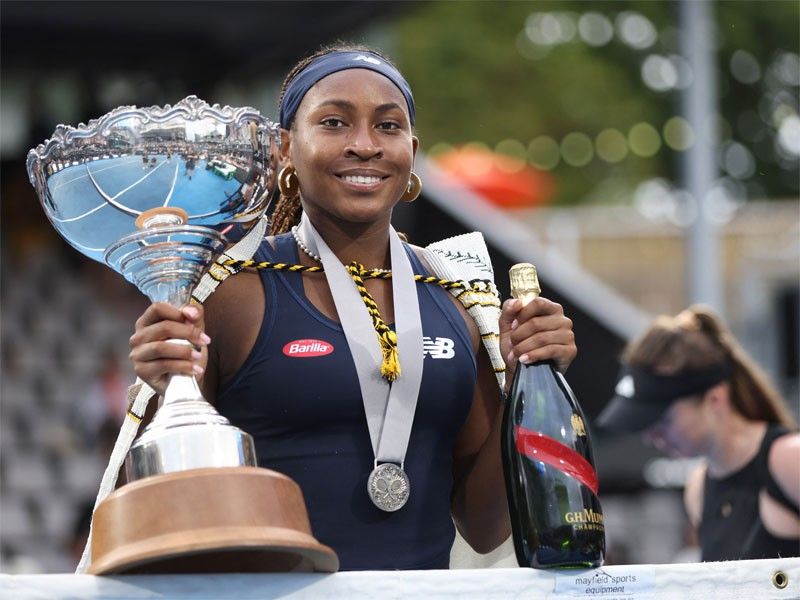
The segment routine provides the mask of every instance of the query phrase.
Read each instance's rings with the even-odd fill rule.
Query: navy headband
[[[415,106],[410,87],[399,71],[385,60],[371,52],[363,51],[335,51],[316,58],[293,78],[289,84],[281,100],[280,113],[280,125],[285,129],[289,129],[302,100],[309,89],[324,77],[343,70],[356,68],[367,69],[383,75],[393,83],[401,92],[405,98],[408,108],[411,125],[415,125]]]
[[[601,427],[612,430],[635,431],[645,429],[657,421],[675,400],[705,392],[715,385],[729,378],[733,369],[727,362],[700,370],[684,371],[668,375],[657,374],[648,370],[625,365],[622,369],[616,388],[614,397],[597,418],[597,424]]]

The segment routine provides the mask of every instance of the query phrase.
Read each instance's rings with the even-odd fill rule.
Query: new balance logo
[[[434,340],[427,336],[423,336],[423,354],[431,356],[434,359],[450,359],[455,356],[454,343],[450,338],[436,337]]]

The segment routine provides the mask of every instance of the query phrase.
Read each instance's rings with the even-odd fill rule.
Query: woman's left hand
[[[526,364],[546,360],[552,360],[559,371],[565,372],[577,354],[577,349],[571,319],[565,316],[561,305],[542,297],[538,297],[523,307],[521,300],[509,299],[503,303],[500,319],[500,348],[507,365],[507,378],[509,382],[519,360]]]

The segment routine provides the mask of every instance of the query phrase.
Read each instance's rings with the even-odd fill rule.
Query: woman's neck
[[[766,422],[748,420],[737,413],[731,413],[723,422],[717,432],[716,439],[707,455],[708,471],[711,476],[718,478],[726,476],[738,470],[747,464],[757,453],[762,441],[766,428]]]
[[[317,231],[331,250],[335,254],[342,264],[347,265],[356,261],[368,268],[373,269],[390,268],[389,231],[389,223],[362,223],[339,222],[326,219],[312,219],[311,221]]]

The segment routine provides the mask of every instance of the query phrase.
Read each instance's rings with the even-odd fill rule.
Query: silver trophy
[[[187,304],[200,278],[226,246],[225,232],[241,230],[264,216],[275,182],[280,129],[253,109],[212,106],[192,95],[172,106],[141,108],[126,105],[78,127],[59,125],[51,138],[28,153],[27,170],[49,220],[68,243],[90,258],[101,261],[125,277],[153,302],[166,302],[178,308]],[[128,484],[112,493],[95,511],[92,573],[147,572],[311,570],[333,571],[339,565],[334,553],[311,536],[302,496],[294,481],[270,470],[257,468],[252,436],[233,426],[202,397],[194,376],[171,375],[161,406],[128,453],[125,463]],[[182,502],[203,502],[200,513]],[[244,498],[252,503],[236,513]]]

